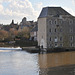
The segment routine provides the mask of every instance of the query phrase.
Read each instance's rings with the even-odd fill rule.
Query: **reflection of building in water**
[[[63,48],[61,47],[66,48],[70,48],[75,47],[75,37],[74,39],[75,35],[74,36],[75,32],[75,17],[70,14],[62,8],[60,7],[46,7],[44,8],[43,8],[41,12],[39,17],[38,18],[38,44],[39,46],[43,46],[43,48],[51,48],[60,47]]]
[[[61,69],[61,72],[63,69],[66,69],[66,70],[68,69],[68,72],[70,68],[74,68],[74,67],[69,67],[69,65],[72,65],[75,64],[75,52],[62,52],[62,53],[41,54],[38,56],[39,57],[40,75],[47,75],[48,72],[50,71],[51,72],[52,69],[52,73],[54,70],[55,69],[55,72],[58,71],[59,74],[60,74],[58,70]],[[60,67],[60,66],[64,66],[64,67]],[[54,75],[53,72],[52,75]],[[66,67],[66,66],[68,66]],[[44,73],[44,72],[46,72]],[[75,65],[74,65],[75,66]],[[55,67],[55,68],[54,67]],[[67,67],[68,67],[68,68]],[[58,69],[58,70],[57,70]],[[56,74],[55,75],[56,75]],[[63,75],[64,75],[64,74]],[[69,75],[69,74],[68,75]]]
[[[67,65],[69,66],[64,66],[56,67],[45,69],[40,69],[39,75],[75,75],[75,65]]]
[[[75,52],[61,52],[63,53],[58,53],[44,54],[40,54],[39,57],[39,62],[40,68],[48,68],[53,67],[66,65],[75,64]]]

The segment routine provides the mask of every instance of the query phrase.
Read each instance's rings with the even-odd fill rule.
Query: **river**
[[[26,51],[12,50],[0,50],[0,75],[74,75],[75,73],[75,53],[74,51],[70,52],[65,52],[55,53],[43,54],[33,53],[35,54],[31,53],[27,53]]]

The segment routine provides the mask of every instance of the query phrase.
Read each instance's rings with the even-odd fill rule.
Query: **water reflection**
[[[10,51],[8,50],[4,50],[6,51],[1,50],[0,53],[0,75],[74,75],[75,73],[75,52],[65,52],[57,53],[41,54],[31,54],[24,51],[19,51],[13,50],[15,51],[11,50]]]
[[[9,52],[0,52],[0,75],[38,75],[38,66],[37,63],[38,65],[37,60],[37,54],[31,54],[27,53],[24,51],[9,51],[11,52],[7,51]]]
[[[40,68],[45,68],[54,67],[58,66],[67,65],[75,64],[75,52],[63,52],[59,53],[55,53],[47,54],[42,54],[38,55],[39,59],[39,62]]]
[[[75,69],[75,64],[74,66],[75,62],[75,52],[60,52],[62,53],[58,53],[44,54],[38,55],[39,59],[40,73],[39,71],[40,74],[38,75],[51,75],[49,74],[54,75],[74,75]]]

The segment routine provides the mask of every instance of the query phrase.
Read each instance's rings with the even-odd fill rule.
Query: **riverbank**
[[[38,47],[34,46],[25,46],[27,47],[14,44],[12,44],[8,43],[10,44],[6,43],[0,43],[0,47],[21,47],[22,49],[22,50],[32,53],[50,53],[63,52],[71,51],[75,51],[75,48],[69,49],[71,48],[54,48],[46,49],[42,49]]]
[[[4,43],[0,43],[0,47],[14,47],[16,45],[12,44]]]
[[[22,50],[24,50],[31,53],[51,53],[62,52],[75,51],[74,47],[73,49],[60,48],[57,48],[45,49],[36,48],[35,46],[31,47],[22,47]]]
[[[40,49],[35,47],[35,46],[31,47],[22,47],[22,50],[24,50],[31,53],[39,53],[40,51]]]
[[[40,54],[47,53],[55,53],[62,52],[66,52],[75,51],[75,49],[68,49],[58,48],[46,49],[48,50],[44,49],[36,48],[36,46],[32,46],[28,47],[21,47],[23,51],[25,51],[31,53],[40,53],[38,54],[42,53]],[[18,47],[20,46],[8,45],[0,45],[0,47],[15,47],[13,48]]]

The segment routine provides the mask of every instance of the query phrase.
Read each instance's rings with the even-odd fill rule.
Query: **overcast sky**
[[[4,24],[10,24],[12,19],[14,19],[15,23],[19,22],[17,23],[21,22],[21,21],[23,17],[27,17],[28,22],[29,20],[33,20],[36,21],[43,7],[51,6],[60,7],[64,8],[64,9],[74,16],[75,16],[75,0],[0,0],[0,25],[1,23]]]

